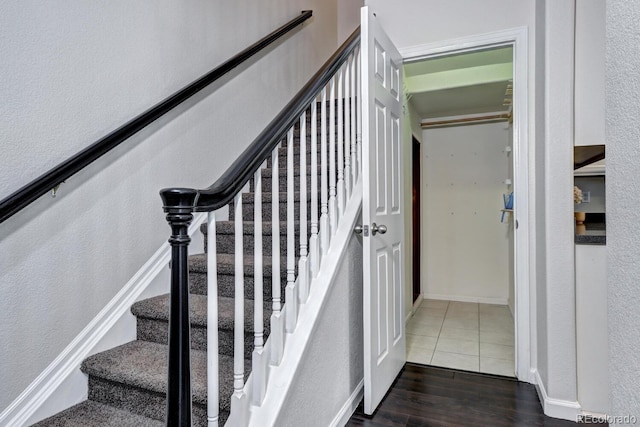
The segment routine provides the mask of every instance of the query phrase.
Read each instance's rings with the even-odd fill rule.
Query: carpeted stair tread
[[[216,234],[235,235],[235,221],[216,221]],[[254,221],[243,221],[243,235],[253,235],[255,230],[255,225]],[[273,225],[273,221],[262,221],[263,235],[268,236],[272,235]],[[287,229],[287,221],[279,221],[280,229],[280,233],[286,233]],[[200,231],[204,236],[208,236],[208,231],[207,224],[205,223],[201,225]],[[299,231],[300,221],[294,221],[294,226],[297,234]],[[307,221],[308,226],[310,229],[310,221]]]
[[[242,193],[242,203],[253,204],[255,199],[255,193],[251,192],[252,193]],[[262,200],[263,204],[271,203],[273,197],[273,193],[269,192],[262,192]],[[287,192],[278,192],[278,199],[280,203],[287,203]],[[294,201],[299,202],[301,194],[300,191],[293,191]],[[307,202],[311,203],[310,202],[311,197],[309,192],[307,192]],[[229,204],[233,206],[233,203]]]
[[[273,168],[270,167],[262,169],[261,174],[263,180],[267,179],[271,180],[273,176]],[[288,174],[287,168],[278,167],[278,176],[280,181],[284,180],[286,183],[286,178]],[[294,175],[297,179],[300,175],[300,169],[298,164],[294,169]],[[320,159],[318,159],[317,173],[319,177],[321,173]],[[310,176],[312,170],[310,165],[307,165],[307,175]],[[320,181],[320,179],[317,180]]]
[[[89,357],[82,364],[81,368],[84,373],[115,383],[124,384],[157,393],[166,394],[168,366],[167,362],[168,346],[161,344],[143,341],[133,341]],[[193,402],[205,406],[207,401],[206,372],[206,351],[191,350],[191,378]],[[219,354],[220,372],[229,374],[220,376],[220,410],[229,410],[229,397],[233,392],[233,379],[231,374],[233,370],[233,358],[225,355]],[[245,359],[245,373],[250,370],[251,362]]]
[[[165,294],[137,302],[132,306],[131,310],[134,315],[139,318],[163,320],[168,322],[169,318],[170,294]],[[203,326],[207,325],[207,295],[190,294],[190,316],[192,325]],[[233,330],[234,326],[234,299],[220,296],[218,299],[218,319],[219,329],[226,329]],[[253,326],[254,300],[245,300],[245,330],[253,333]],[[271,302],[264,302],[264,323],[268,333],[269,322],[271,310]]]
[[[235,254],[224,254],[218,253],[217,258],[218,274],[224,274],[231,275],[235,274]],[[189,271],[192,273],[207,273],[207,254],[195,254],[189,256]],[[254,277],[254,255],[243,255],[244,275]],[[272,256],[263,256],[263,276],[271,276]],[[281,257],[281,269],[286,265],[286,257]],[[280,275],[286,278],[286,271],[282,270]]]
[[[134,427],[161,427],[165,425],[164,422],[149,418],[94,401],[86,400],[63,411],[34,425],[36,427]]]

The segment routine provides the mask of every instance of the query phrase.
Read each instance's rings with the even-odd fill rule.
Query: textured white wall
[[[601,0],[580,0],[576,2],[575,55],[575,145],[596,145],[605,143],[605,38],[606,2]]]
[[[337,1],[318,0],[276,0],[268,3],[195,0],[187,3],[173,0],[127,2],[123,0],[86,2],[76,0],[47,2],[8,0],[0,4],[0,139],[4,158],[0,174],[0,197],[3,197],[202,74],[306,9],[314,9],[314,18],[290,36],[204,94],[132,138],[125,144],[67,181],[55,199],[45,196],[0,226],[0,361],[0,409],[5,408],[77,335],[170,235],[157,190],[169,186],[203,187],[211,184],[337,47]]]
[[[640,274],[640,248],[637,229],[640,222],[640,199],[630,196],[640,190],[640,128],[637,123],[640,112],[640,103],[637,96],[637,89],[640,84],[640,33],[637,26],[640,21],[640,3],[635,1],[607,0],[606,49],[606,127],[607,149],[607,275],[608,297],[610,398],[610,415],[634,414],[640,420],[640,385],[638,381],[640,362],[638,347],[640,339],[640,292],[638,281]]]
[[[364,4],[364,0],[340,0],[338,3],[338,43],[342,43],[360,24],[360,9]]]
[[[478,1],[458,0],[441,1],[437,0],[398,0],[393,2],[386,0],[365,0],[365,2],[379,18],[382,25],[396,45],[400,48],[441,40],[445,40],[512,28],[525,25],[533,25],[535,0],[482,0]]]
[[[546,2],[545,32],[545,181],[544,194],[546,211],[545,220],[545,239],[540,243],[545,245],[546,285],[546,295],[536,303],[545,305],[546,319],[539,327],[545,327],[545,339],[538,339],[538,349],[546,358],[546,365],[539,363],[538,368],[547,393],[552,398],[573,402],[577,401],[576,376],[575,282],[574,271],[574,229],[572,189],[573,177],[571,166],[573,159],[573,83],[574,19],[575,13],[573,0],[550,0]]]
[[[509,296],[509,221],[500,222],[500,210],[503,206],[502,196],[511,190],[503,183],[508,177],[507,156],[505,152],[511,130],[504,122],[424,130],[422,149],[422,183],[426,201],[421,226],[423,246],[421,265],[425,266],[422,272],[422,290],[426,297],[477,301],[506,304]]]
[[[363,378],[363,341],[362,246],[362,238],[353,234],[340,265],[318,324],[313,332],[310,345],[304,355],[299,369],[289,391],[285,404],[275,425],[284,427],[313,426],[329,426],[349,397]]]
[[[533,369],[547,364],[546,349],[546,327],[547,323],[546,306],[546,260],[545,255],[546,223],[545,216],[546,212],[545,189],[546,180],[545,169],[545,73],[546,66],[545,47],[546,1],[536,1],[535,58],[535,114],[535,131],[536,139],[532,157],[535,157],[535,181],[533,181],[533,194],[536,200],[534,216],[530,217],[531,223],[535,225],[533,233],[531,233],[532,245],[535,249],[530,252],[532,265],[536,267],[531,269],[531,283],[536,284],[530,288],[530,298],[535,309],[530,312],[531,324],[530,330],[531,336],[531,343],[538,343],[531,353],[531,365]],[[542,370],[538,369],[541,379],[546,382],[546,369]]]

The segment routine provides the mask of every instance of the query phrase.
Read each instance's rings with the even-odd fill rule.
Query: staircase
[[[81,369],[89,378],[89,392],[87,400],[34,425],[41,426],[164,426],[166,407],[167,359],[167,342],[170,294],[165,294],[137,302],[130,308],[137,320],[137,340],[91,356],[82,363]],[[225,423],[230,411],[230,399],[233,389],[234,264],[235,222],[230,219],[216,224],[219,305],[220,425]],[[206,254],[195,254],[189,256],[193,422],[193,426],[207,426],[206,352],[207,348],[207,265]],[[254,227],[253,220],[255,188],[252,179],[249,191],[243,194],[243,231],[245,298],[245,372],[251,372],[251,354],[254,335],[253,324]],[[271,222],[271,179],[273,171],[269,160],[262,171],[263,233],[264,313],[265,339],[269,334],[272,295],[271,290],[272,231]],[[285,140],[279,150],[279,172],[284,179],[280,179],[280,218],[286,218],[286,155],[287,143]],[[299,213],[299,167],[295,167],[295,213]],[[283,220],[280,227],[280,248],[286,248],[287,228]],[[299,132],[295,131],[294,163],[299,166]],[[281,292],[283,303],[287,281],[285,269],[281,268]],[[295,223],[295,242],[299,240],[299,222]],[[204,223],[200,229],[206,238],[207,229]],[[307,157],[310,162],[311,148],[307,143]],[[308,183],[312,169],[307,168]],[[232,218],[233,202],[228,209]],[[286,266],[286,259],[281,259],[281,266]],[[296,260],[300,249],[296,244]]]
[[[172,260],[172,296],[164,294],[136,302],[130,309],[137,320],[137,339],[86,358],[80,370],[88,376],[88,399],[36,424],[40,426],[159,426],[165,424],[168,401],[175,424],[188,424],[180,414],[187,413],[188,399],[180,401],[176,396],[188,396],[189,382],[175,379],[191,377],[192,426],[224,425],[228,419],[232,426],[265,425],[264,420],[251,418],[250,408],[274,410],[272,416],[285,404],[261,405],[269,392],[282,398],[282,385],[271,385],[270,378],[280,367],[296,367],[301,355],[290,352],[302,351],[311,338],[310,333],[295,334],[298,344],[287,347],[286,342],[297,329],[299,312],[304,309],[317,277],[319,293],[328,288],[330,274],[338,268],[337,255],[330,256],[336,234],[336,255],[347,243],[344,237],[350,234],[362,200],[361,192],[355,191],[361,169],[359,132],[356,108],[357,91],[355,78],[358,59],[359,32],[357,30],[216,183],[207,189],[163,189],[161,193],[171,230]],[[230,200],[227,220],[216,213],[212,235],[206,231],[211,224],[202,224],[201,231],[214,247],[205,248],[205,253],[186,256],[188,237],[186,231],[194,211],[217,212]],[[187,275],[189,287],[189,315],[177,294],[186,293]],[[217,319],[217,333],[207,329],[209,312]],[[184,339],[180,348],[180,334],[190,323],[190,342]],[[173,338],[170,359],[168,341],[170,311]],[[190,346],[191,367],[180,362]],[[167,372],[174,385],[167,400]],[[217,275],[207,275],[208,266],[216,265]],[[291,364],[280,363],[288,350]],[[208,347],[217,343],[217,352],[207,354]],[[318,317],[317,311],[305,324],[312,325]],[[315,301],[324,301],[325,292],[319,294]],[[217,293],[217,297],[208,297],[207,289]],[[219,367],[207,373],[207,365]],[[239,323],[245,331],[236,330]]]

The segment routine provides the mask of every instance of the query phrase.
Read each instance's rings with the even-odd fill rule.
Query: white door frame
[[[514,302],[516,330],[515,331],[516,375],[519,380],[535,384],[535,379],[532,373],[532,362],[536,344],[531,338],[536,336],[531,333],[531,313],[535,313],[534,300],[530,296],[533,291],[530,282],[530,210],[534,212],[529,199],[529,175],[530,165],[529,161],[528,108],[529,90],[528,77],[528,34],[526,26],[518,28],[415,46],[399,49],[405,63],[424,59],[493,47],[513,45],[513,75],[514,83],[513,110],[514,208],[514,223],[519,225],[514,235],[515,245]]]

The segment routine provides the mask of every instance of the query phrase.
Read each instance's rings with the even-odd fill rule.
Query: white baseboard
[[[582,412],[579,402],[575,401],[570,401],[552,398],[548,396],[543,382],[537,370],[534,373],[536,379],[535,383],[539,398],[541,402],[545,415],[554,418],[562,419],[576,422],[579,416]]]
[[[80,365],[86,357],[136,339],[136,320],[130,311],[131,305],[139,300],[166,293],[169,287],[170,276],[168,266],[171,255],[170,245],[166,242],[156,252],[114,297],[56,358],[0,415],[0,426],[21,426],[35,423],[87,399],[88,392],[88,379],[80,370]],[[206,221],[206,214],[197,214],[189,228],[189,235],[194,235],[202,222]]]
[[[363,399],[364,391],[364,378],[356,387],[356,388],[347,400],[334,419],[330,424],[329,427],[342,427],[346,425],[358,406],[360,401]]]
[[[508,303],[507,298],[500,298],[478,297],[471,297],[455,295],[440,294],[430,293],[423,293],[423,298],[426,299],[443,300],[463,302],[482,303],[486,304],[507,305]]]

